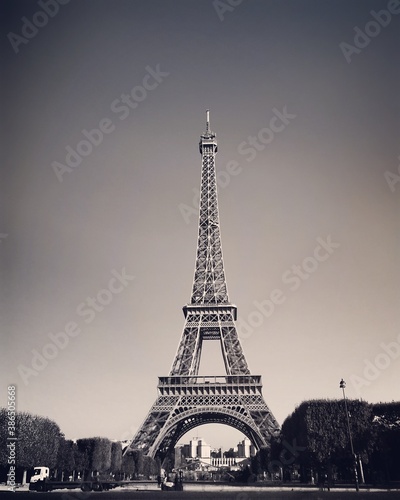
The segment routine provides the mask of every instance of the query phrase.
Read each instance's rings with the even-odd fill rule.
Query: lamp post
[[[347,406],[347,402],[345,392],[346,382],[342,379],[341,378],[340,384],[340,388],[341,388],[343,392],[343,396],[345,407],[346,418],[349,437],[350,443],[353,462],[354,474],[356,491],[358,492],[359,490],[359,486],[357,468],[357,461],[356,456],[354,452],[354,450],[351,432],[350,426],[349,415]]]

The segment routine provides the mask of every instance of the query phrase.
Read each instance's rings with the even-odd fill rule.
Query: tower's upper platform
[[[216,137],[216,134],[210,130],[210,118],[209,109],[206,112],[206,129],[205,133],[201,135],[199,145],[199,150],[201,154],[206,153],[216,153],[218,149]]]

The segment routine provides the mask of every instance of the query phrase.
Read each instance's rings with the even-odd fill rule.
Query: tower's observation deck
[[[158,389],[161,395],[171,395],[172,393],[187,394],[240,394],[253,394],[257,393],[261,394],[262,385],[261,380],[261,376],[257,375],[233,375],[229,376],[185,376],[159,377]]]

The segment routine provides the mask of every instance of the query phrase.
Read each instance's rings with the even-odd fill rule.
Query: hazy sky
[[[213,0],[72,0],[56,7],[45,2],[50,17],[44,16],[39,1],[1,1],[2,118],[0,255],[1,259],[1,404],[5,406],[7,384],[18,385],[18,409],[51,417],[70,439],[98,435],[116,439],[132,437],[156,398],[157,377],[169,374],[184,325],[182,306],[190,300],[197,241],[197,196],[201,165],[198,142],[205,129],[205,109],[210,108],[212,130],[217,133],[221,234],[230,300],[238,306],[238,328],[251,373],[263,375],[263,396],[280,424],[306,398],[340,398],[339,379],[347,381],[347,396],[372,402],[400,400],[400,277],[399,204],[400,200],[399,93],[400,7],[388,1],[246,0],[233,9],[217,12]],[[201,374],[223,374],[219,345],[209,341],[204,347]],[[212,446],[236,445],[240,435],[234,431],[220,432],[210,427],[189,432],[204,436]]]

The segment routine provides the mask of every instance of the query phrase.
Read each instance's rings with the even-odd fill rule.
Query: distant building
[[[230,470],[238,470],[240,462],[255,455],[256,450],[248,438],[243,439],[234,450],[235,452],[234,456],[227,457],[223,456],[215,457],[215,449],[211,450],[210,446],[203,438],[197,437],[193,437],[189,444],[179,445],[175,447],[175,468],[182,468],[189,465],[195,465],[194,470],[209,468],[216,470],[222,468],[226,468]],[[210,455],[213,450],[213,457]]]
[[[197,456],[197,450],[198,442],[198,438],[193,438],[189,443],[189,457],[192,458],[196,458]]]
[[[175,447],[175,467],[179,467],[189,461],[196,459],[206,463],[211,463],[211,448],[209,444],[207,444],[205,440],[201,438],[195,437],[188,443],[190,444],[179,445]]]
[[[251,454],[251,448],[252,446],[250,440],[246,437],[242,442],[238,443],[237,447],[238,451],[238,458],[250,458]]]
[[[207,460],[209,461],[211,457],[211,448],[203,439],[199,439],[201,440],[198,440],[197,449],[197,453],[196,457],[201,459],[202,460]]]

